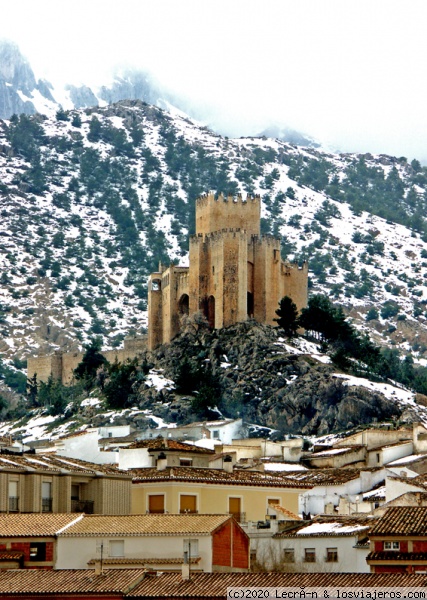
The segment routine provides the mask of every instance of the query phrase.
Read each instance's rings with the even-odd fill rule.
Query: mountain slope
[[[143,332],[146,321],[146,276],[162,262],[187,260],[188,236],[194,229],[194,200],[207,190],[236,194],[259,193],[263,197],[262,231],[282,236],[283,255],[291,259],[310,261],[311,290],[326,293],[343,307],[359,326],[372,332],[378,341],[394,345],[422,360],[427,356],[425,267],[427,254],[424,220],[427,184],[426,170],[403,159],[381,156],[334,155],[265,138],[224,139],[187,119],[134,100],[105,107],[59,113],[57,117],[23,116],[0,124],[0,328],[0,354],[22,357],[39,350],[74,349],[91,335],[103,335],[105,344],[117,346],[127,332]],[[393,214],[401,223],[390,221]],[[371,203],[371,213],[364,210]]]

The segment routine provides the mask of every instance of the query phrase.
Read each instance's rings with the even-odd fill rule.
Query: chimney
[[[165,453],[164,452],[160,452],[157,458],[156,466],[158,471],[161,471],[166,469],[167,465],[167,458]]]
[[[103,571],[102,566],[102,560],[100,559],[95,559],[94,564],[94,569],[95,575],[101,575]]]
[[[233,471],[233,464],[232,457],[229,455],[224,456],[223,465],[224,470],[228,473],[232,473]]]
[[[182,564],[182,581],[186,581],[190,579],[190,567],[189,554],[186,550],[184,553],[184,560]]]

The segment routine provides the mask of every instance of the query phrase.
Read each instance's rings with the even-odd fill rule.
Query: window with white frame
[[[109,545],[109,553],[110,557],[124,557],[124,540],[110,540]]]
[[[198,539],[184,539],[183,547],[183,551],[188,553],[189,558],[190,557],[199,557]]]
[[[400,542],[396,541],[384,541],[383,545],[383,549],[387,551],[399,551],[400,549]]]

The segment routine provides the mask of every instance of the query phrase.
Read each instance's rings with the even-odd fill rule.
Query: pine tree
[[[278,327],[280,327],[288,337],[293,337],[297,334],[298,326],[298,310],[295,304],[289,296],[284,296],[279,303],[279,308],[275,311],[278,316],[279,317],[273,320],[278,323]]]

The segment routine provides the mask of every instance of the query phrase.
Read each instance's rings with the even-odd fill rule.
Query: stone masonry
[[[290,296],[300,311],[307,303],[308,264],[300,266],[282,261],[280,251],[280,240],[270,235],[260,236],[261,198],[257,196],[245,199],[219,196],[210,193],[196,200],[196,234],[190,237],[189,267],[171,266],[167,268],[160,264],[159,271],[150,275],[148,291],[148,310],[149,314],[148,347],[152,349],[169,342],[179,333],[182,316],[203,313],[212,328],[222,328],[253,318],[260,323],[273,324],[280,299],[285,296]]]

